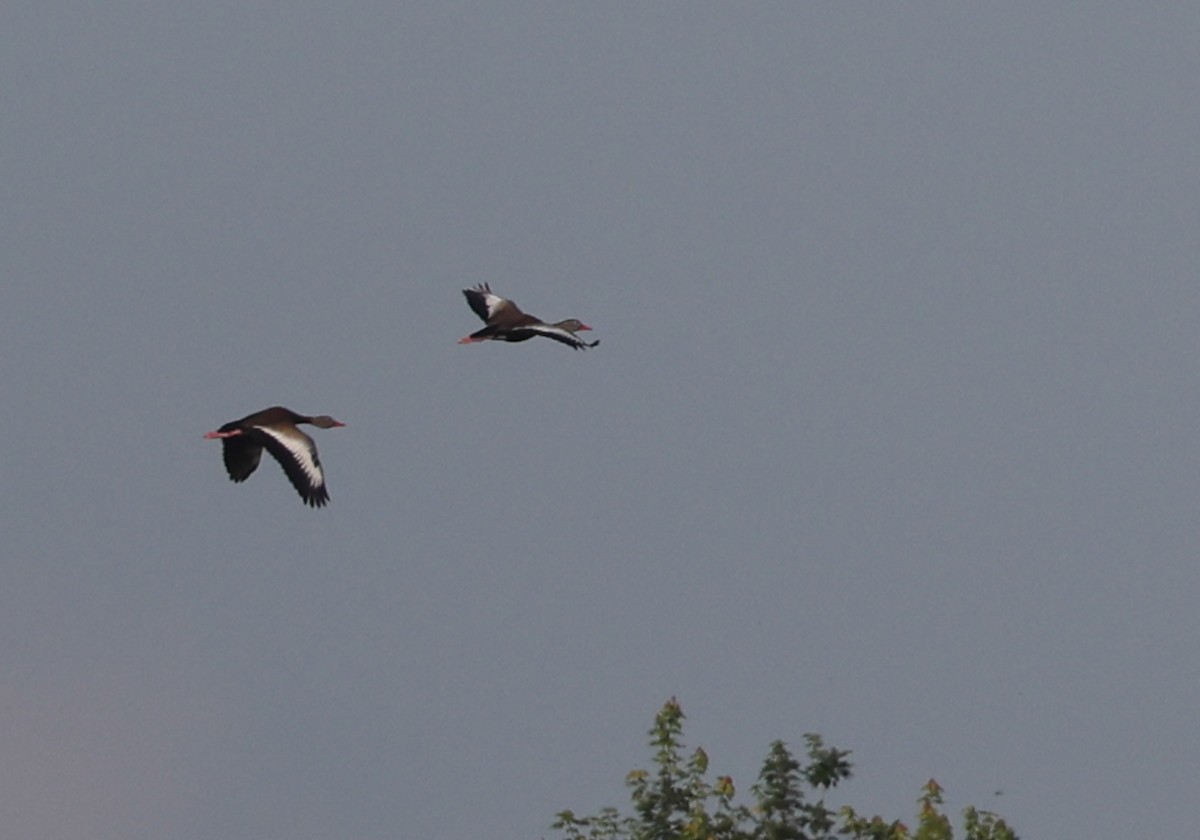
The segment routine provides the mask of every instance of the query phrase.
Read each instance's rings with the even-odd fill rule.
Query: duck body
[[[593,329],[577,319],[569,319],[553,323],[548,323],[523,311],[512,301],[494,294],[486,282],[471,289],[462,290],[469,306],[486,323],[485,327],[459,340],[463,344],[494,340],[518,343],[539,336],[550,338],[575,349],[587,349],[599,345],[599,340],[588,342],[577,337],[576,333]]]
[[[303,423],[320,428],[332,428],[346,425],[327,415],[311,416],[302,415],[280,406],[274,406],[222,425],[218,430],[206,434],[204,439],[221,439],[223,446],[223,460],[230,479],[236,483],[244,482],[258,468],[264,448],[278,461],[288,478],[305,503],[313,507],[323,507],[329,500],[324,471],[314,441],[297,427]]]

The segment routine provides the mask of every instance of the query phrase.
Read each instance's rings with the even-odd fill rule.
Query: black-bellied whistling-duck
[[[257,468],[264,448],[277,460],[305,503],[314,507],[324,506],[329,499],[324,472],[313,440],[298,428],[298,424],[308,424],[325,429],[346,425],[327,415],[305,416],[279,406],[274,406],[225,424],[217,430],[206,434],[204,439],[222,439],[223,458],[230,479],[235,482],[245,481]]]
[[[462,290],[470,307],[488,326],[458,341],[463,344],[493,340],[512,342],[521,342],[539,335],[550,338],[577,349],[585,349],[598,345],[600,341],[587,342],[577,337],[574,333],[593,329],[575,318],[553,323],[547,323],[534,316],[525,313],[512,301],[495,295],[486,282],[473,289]]]

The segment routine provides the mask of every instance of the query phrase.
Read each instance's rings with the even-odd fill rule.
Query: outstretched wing
[[[483,283],[472,289],[463,290],[464,295],[473,311],[486,323],[504,324],[516,322],[529,318],[514,302],[494,294],[487,283]]]
[[[222,438],[224,464],[231,480],[236,483],[244,482],[257,468],[260,462],[263,445],[245,434],[240,434],[233,437]],[[221,431],[228,431],[223,426]]]
[[[547,337],[577,349],[586,349],[599,345],[599,340],[588,342],[578,338],[575,334],[563,328],[548,324],[540,323],[524,326],[512,332],[517,333],[527,332]]]
[[[254,436],[280,464],[288,478],[305,503],[313,507],[323,507],[329,500],[323,468],[320,462],[314,442],[304,433],[293,427],[273,427],[263,426],[254,428]]]

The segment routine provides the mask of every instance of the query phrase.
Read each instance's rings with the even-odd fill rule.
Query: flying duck
[[[465,344],[493,340],[512,342],[521,342],[539,335],[550,338],[577,349],[586,349],[598,345],[600,341],[587,342],[577,337],[574,333],[593,329],[577,319],[570,319],[553,323],[547,323],[522,311],[513,301],[495,295],[486,282],[472,289],[462,290],[470,307],[486,324],[484,328],[459,340],[459,344]]]
[[[304,502],[313,507],[325,506],[329,499],[324,472],[313,440],[298,428],[298,424],[308,424],[324,429],[346,425],[327,415],[303,416],[281,406],[274,406],[225,424],[217,430],[206,434],[204,439],[222,439],[224,465],[231,480],[236,483],[244,482],[257,468],[264,448],[277,460]]]

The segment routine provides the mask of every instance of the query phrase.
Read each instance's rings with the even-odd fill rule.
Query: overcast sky
[[[970,803],[1000,811],[1025,838],[1187,837],[1200,762],[1198,336],[1200,11],[1186,4],[714,3],[12,2],[0,17],[4,215],[0,233],[0,379],[10,433],[0,469],[4,585],[0,589],[0,823],[6,836],[66,840],[295,840],[549,836],[555,811],[625,804],[624,773],[649,761],[644,732],[672,694],[688,713],[687,739],[747,790],[773,738],[802,749],[805,731],[852,751],[857,773],[836,801],[911,822],[922,783],[938,778],[954,811]],[[313,432],[329,475],[330,507],[307,509],[272,462],[233,486],[206,431],[271,404],[338,417],[347,427]],[[545,319],[583,318],[603,344],[583,354],[554,343],[456,345],[480,325],[459,290],[483,281]]]

